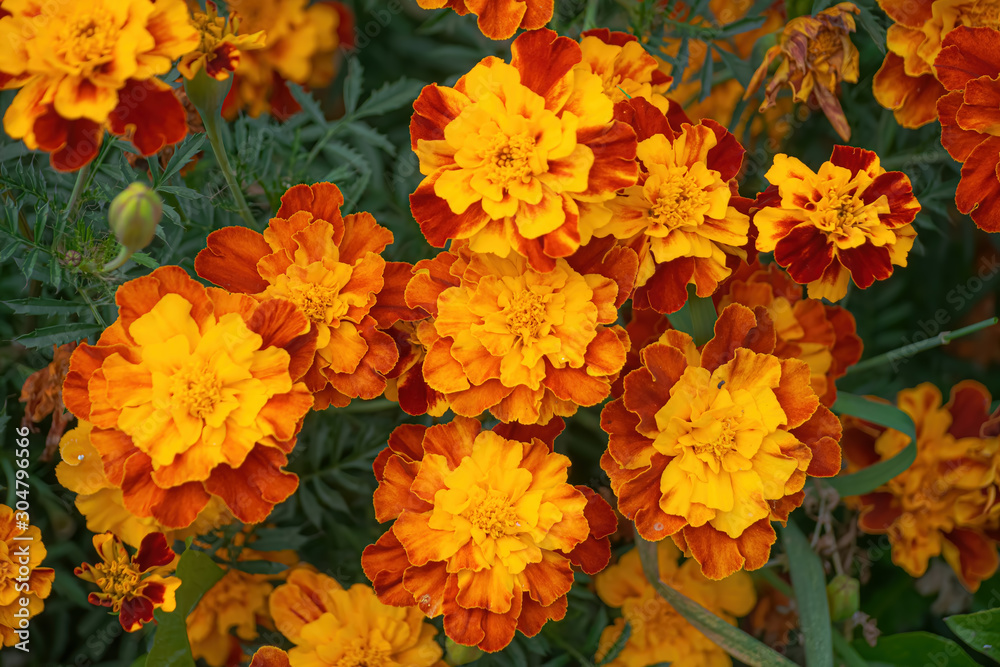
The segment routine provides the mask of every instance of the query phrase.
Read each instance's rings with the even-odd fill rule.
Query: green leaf
[[[17,342],[27,348],[32,349],[57,345],[86,338],[91,334],[100,331],[103,327],[97,324],[77,323],[69,323],[39,328],[27,334],[14,338]]]
[[[343,95],[346,113],[349,115],[356,111],[362,89],[364,72],[363,67],[358,57],[353,57],[348,60],[347,67],[347,74],[344,81],[344,86]]]
[[[419,94],[424,85],[422,82],[406,78],[402,78],[394,82],[387,83],[371,94],[354,114],[354,119],[383,114],[401,108],[412,103]]]
[[[159,183],[165,183],[174,175],[180,172],[195,154],[201,151],[207,135],[204,133],[195,133],[190,135],[179,144],[175,148],[174,152],[158,182]],[[158,190],[168,191],[166,187],[160,186]]]
[[[140,265],[148,268],[155,269],[159,267],[159,263],[146,253],[137,252],[132,254],[131,259]]]
[[[1000,608],[995,608],[974,613],[962,615],[954,615],[944,619],[949,628],[961,639],[973,649],[995,660],[1000,662]]]
[[[28,315],[42,315],[55,314],[66,315],[72,313],[78,313],[87,310],[86,305],[67,300],[40,298],[27,298],[6,301],[2,302],[13,310],[15,314]]]
[[[956,642],[927,632],[909,632],[880,637],[875,647],[871,647],[863,640],[855,641],[853,645],[862,658],[866,660],[870,667],[910,667],[928,665],[946,665],[950,667],[977,667],[977,663],[971,659]]]
[[[714,327],[717,317],[716,309],[711,297],[697,297],[694,285],[688,285],[688,299],[680,310],[670,315],[669,319],[672,326],[677,329],[692,336],[696,345],[702,345],[714,336]]]
[[[327,121],[319,104],[311,94],[307,92],[299,85],[292,82],[288,82],[288,87],[294,99],[298,102],[300,106],[313,121],[321,125],[326,125]]]
[[[892,458],[872,465],[852,474],[839,476],[824,481],[829,484],[843,497],[867,493],[877,488],[908,469],[916,457],[916,432],[914,423],[908,415],[891,404],[875,402],[863,397],[843,392],[838,392],[838,397],[831,409],[836,413],[849,415],[902,432],[910,438],[909,444]]]
[[[831,623],[826,591],[826,581],[822,563],[799,528],[791,520],[782,530],[782,540],[789,563],[791,579],[797,605],[806,657],[806,667],[833,667],[833,644],[831,634]]]
[[[868,667],[868,663],[861,657],[855,649],[841,633],[834,630],[832,634],[835,653],[842,661],[843,667]]]
[[[866,31],[882,54],[886,54],[886,30],[880,25],[869,7],[858,2],[857,6],[859,10],[858,21],[863,29]]]
[[[605,656],[597,663],[597,667],[602,667],[616,659],[625,647],[628,640],[631,635],[632,627],[626,620],[621,633],[610,648]]]
[[[176,594],[176,609],[169,613],[157,610],[155,614],[158,625],[145,667],[195,667],[187,634],[186,618],[206,591],[222,578],[224,571],[204,552],[188,549],[181,555],[175,575],[181,579],[182,583]]]
[[[252,574],[265,574],[269,575],[278,574],[288,569],[288,565],[283,563],[264,560],[256,560],[252,561],[239,561],[231,564],[231,567]]]
[[[356,136],[365,142],[371,144],[380,148],[391,156],[395,156],[397,152],[397,147],[392,143],[388,137],[374,129],[365,123],[359,122],[353,122],[347,124],[348,129]]]
[[[702,67],[700,78],[700,85],[699,102],[703,101],[710,95],[712,88],[712,83],[714,71],[714,59],[711,55],[711,49],[708,49],[708,57],[706,57]]]
[[[745,60],[730,52],[713,45],[711,46],[719,55],[729,71],[733,76],[741,85],[745,89],[747,88],[754,72],[754,68],[749,60]],[[734,115],[734,119],[739,117]]]
[[[309,542],[311,538],[304,536],[300,533],[301,527],[289,527],[285,528],[258,529],[253,533],[256,538],[252,543],[253,549],[257,551],[273,551],[285,549],[297,549]]]
[[[190,200],[196,200],[204,198],[204,194],[188,187],[174,186],[160,186],[157,191],[174,195],[177,197]]]

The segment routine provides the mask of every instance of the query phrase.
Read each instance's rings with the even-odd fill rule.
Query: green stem
[[[72,217],[76,212],[83,191],[91,170],[91,163],[86,163],[78,172],[77,178],[68,203],[67,202],[66,211],[67,218]]]
[[[86,293],[84,289],[78,287],[77,290],[89,307],[96,320],[102,327],[107,328],[107,324],[97,309],[95,305]]]
[[[106,273],[113,271],[119,268],[132,256],[133,252],[124,246],[121,246],[119,253],[116,258],[110,261],[102,267],[101,272]]]
[[[252,228],[256,228],[256,222],[247,204],[228,157],[221,134],[219,124],[220,116],[206,113],[201,115],[206,133],[222,172],[237,204],[240,214],[246,225]]]
[[[843,659],[843,664],[847,667],[867,667],[867,663],[861,655],[853,648],[848,639],[839,633],[835,632],[832,635],[835,653]]]
[[[775,589],[790,599],[794,599],[794,593],[790,585],[783,579],[771,568],[766,567],[754,572]]]
[[[596,0],[588,0],[583,25],[583,31],[591,30],[596,27],[596,17],[598,1]]]
[[[918,353],[948,344],[952,341],[997,324],[999,320],[996,316],[972,325],[967,326],[954,331],[945,331],[933,337],[904,346],[861,362],[847,369],[847,375],[876,368],[886,364],[894,364],[908,359]]]

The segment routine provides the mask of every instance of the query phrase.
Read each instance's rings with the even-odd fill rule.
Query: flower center
[[[488,164],[487,173],[489,180],[505,188],[516,182],[529,183],[532,173],[530,159],[535,149],[535,142],[533,138],[524,133],[510,137],[500,133],[494,136],[489,146],[485,151],[484,158]]]
[[[517,532],[520,526],[517,516],[507,496],[499,491],[491,490],[483,500],[473,509],[467,517],[473,526],[495,539]]]
[[[717,422],[717,427],[708,431],[715,437],[698,442],[693,445],[694,452],[698,455],[712,457],[720,460],[735,447],[736,439],[736,431],[733,418],[727,417]]]
[[[384,649],[372,647],[360,639],[355,639],[336,663],[336,667],[380,667],[389,663],[390,653]]]
[[[650,212],[654,225],[647,230],[647,234],[655,235],[674,230],[686,225],[697,224],[702,221],[709,204],[707,193],[699,184],[686,167],[676,167],[668,169],[657,185],[657,190]]]
[[[808,60],[814,62],[826,60],[838,52],[842,50],[841,33],[830,30],[822,30],[814,39],[809,41],[808,50]]]
[[[99,64],[110,59],[118,37],[118,32],[110,16],[86,14],[68,20],[61,39],[56,40],[57,52],[68,60],[78,64],[84,63]]]
[[[340,298],[340,290],[317,284],[308,284],[293,292],[291,299],[313,323],[327,324],[331,319],[328,315],[330,309],[334,309],[332,316],[336,318],[344,314],[347,308]]]
[[[543,298],[539,295],[529,290],[525,290],[513,295],[509,304],[505,309],[506,323],[512,333],[519,336],[524,340],[536,339],[545,322],[546,310]]]
[[[964,10],[971,27],[987,27],[996,28],[1000,27],[1000,2],[994,0],[990,1],[977,1]]]
[[[877,220],[877,213],[857,197],[854,188],[845,193],[832,188],[817,205],[816,209],[819,214],[816,221],[816,227],[822,231],[838,235],[843,235],[849,233],[851,229]],[[875,220],[870,219],[874,214]]]
[[[209,52],[214,50],[219,41],[221,41],[225,32],[225,19],[220,17],[214,16],[199,12],[196,12],[192,18],[192,24],[199,33],[201,41],[200,46],[200,50],[204,52]]]
[[[134,592],[140,580],[140,574],[134,570],[130,561],[122,558],[111,562],[99,563],[93,566],[97,573],[96,582],[103,592],[111,595],[114,610],[119,611],[122,601]]]
[[[175,402],[188,411],[190,415],[198,419],[202,419],[213,412],[215,407],[222,397],[222,383],[213,370],[206,365],[188,367],[176,374],[173,395]]]

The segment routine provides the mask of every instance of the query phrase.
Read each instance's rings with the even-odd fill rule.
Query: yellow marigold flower
[[[427,240],[436,247],[443,247],[449,239],[468,239],[475,252],[490,252],[506,257],[513,252],[527,257],[532,267],[545,272],[588,242],[594,229],[606,223],[611,215],[604,203],[613,198],[617,190],[634,184],[637,172],[635,160],[635,134],[626,124],[613,120],[613,105],[599,76],[579,66],[584,58],[580,44],[546,29],[521,34],[513,43],[510,65],[490,56],[479,63],[452,88],[434,85],[426,86],[414,104],[410,142],[418,157],[424,179],[410,198],[411,209]]]
[[[1000,534],[1000,447],[996,420],[990,416],[991,395],[982,384],[965,380],[952,388],[949,402],[943,406],[941,392],[929,382],[898,393],[897,406],[915,421],[917,436],[917,458],[908,469],[874,491],[848,500],[850,504],[860,508],[859,525],[864,532],[889,535],[893,561],[914,577],[924,575],[930,558],[942,554],[967,589],[974,592],[982,581],[994,575],[1000,563],[997,550]],[[909,444],[909,438],[900,432],[844,416],[844,452],[850,473],[894,456]]]
[[[34,526],[25,527],[28,517],[25,512],[18,512],[0,503],[0,647],[11,646],[27,639],[27,620],[43,611],[45,598],[50,594],[55,574],[54,569],[39,567],[47,553],[38,528]],[[20,603],[25,597],[29,601],[26,606]]]
[[[649,54],[635,36],[602,28],[584,32],[581,36],[582,59],[575,69],[596,74],[601,78],[604,93],[615,103],[635,98],[644,98],[666,114],[671,103],[666,96],[673,79],[663,71],[661,62]]]
[[[370,587],[357,583],[345,591],[335,579],[303,566],[291,572],[286,583],[275,589],[270,598],[269,607],[277,629],[295,645],[287,654],[290,667],[338,667],[342,665],[405,665],[409,667],[446,667],[442,659],[443,651],[434,638],[437,632],[433,625],[423,621],[423,613],[417,607],[405,608],[392,607],[380,602]]]
[[[199,34],[200,42],[197,49],[183,56],[178,64],[178,70],[186,79],[193,79],[199,70],[204,69],[207,75],[221,81],[226,80],[239,64],[242,52],[265,48],[266,34],[264,30],[249,34],[237,34],[239,27],[239,17],[234,11],[228,18],[219,16],[215,3],[209,0],[206,4],[207,12],[194,12],[192,22]]]
[[[153,533],[144,537],[135,555],[130,555],[119,538],[111,533],[104,533],[93,536],[93,546],[103,562],[92,565],[85,563],[74,569],[74,574],[84,580],[98,586],[101,593],[89,593],[88,600],[91,604],[108,607],[119,616],[120,623],[127,633],[139,630],[146,623],[153,621],[154,609],[162,609],[166,612],[172,612],[176,605],[175,594],[181,583],[180,578],[169,576],[176,567],[177,554],[169,547],[163,533]]]
[[[36,0],[5,0],[3,8],[7,15],[0,18],[0,40],[6,47],[0,63],[0,88],[21,88],[4,115],[4,128],[12,138],[23,139],[28,148],[49,151],[52,167],[64,171],[75,171],[95,157],[102,142],[105,128],[114,134],[127,136],[143,155],[151,155],[167,145],[181,140],[186,134],[185,112],[169,85],[155,77],[169,73],[174,61],[197,46],[198,38],[183,0],[96,0],[92,2],[49,3]]]
[[[754,204],[753,224],[757,227],[756,249],[762,252],[774,251],[774,260],[787,270],[796,282],[807,285],[809,298],[836,301],[844,297],[851,281],[863,289],[892,275],[894,265],[905,266],[916,235],[912,222],[920,209],[907,176],[901,172],[886,172],[874,151],[836,145],[830,159],[815,173],[796,158],[781,154],[775,156],[773,165],[765,175],[772,185],[759,195]]]
[[[618,640],[626,624],[630,626],[631,632],[622,650],[614,660],[604,663],[610,667],[641,667],[666,661],[678,667],[724,667],[733,663],[725,651],[693,627],[656,592],[645,577],[637,551],[633,549],[621,557],[618,563],[609,567],[595,577],[594,582],[599,597],[608,606],[621,609],[623,615],[602,632],[596,657],[599,662]],[[748,614],[754,607],[756,596],[751,578],[746,572],[738,572],[720,581],[713,581],[703,575],[696,561],[686,560],[679,564],[680,551],[670,542],[663,541],[658,544],[659,573],[662,581],[733,625],[738,617]]]
[[[855,29],[854,15],[860,12],[851,2],[843,2],[820,12],[815,16],[802,16],[791,20],[784,28],[777,44],[768,50],[760,67],[755,73],[744,96],[745,100],[760,87],[772,62],[780,56],[782,60],[765,90],[765,99],[760,108],[761,112],[775,104],[779,90],[786,85],[793,89],[793,100],[818,104],[840,137],[846,142],[850,137],[850,128],[838,98],[840,81],[857,83],[859,71],[859,55],[849,36]]]

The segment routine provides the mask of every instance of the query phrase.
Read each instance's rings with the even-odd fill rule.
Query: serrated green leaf
[[[8,259],[21,247],[19,243],[15,242],[11,242],[10,244],[4,247],[2,251],[0,251],[0,262],[4,262]]]
[[[831,633],[831,623],[826,591],[826,581],[822,563],[801,531],[794,522],[790,521],[781,531],[784,548],[788,558],[792,583],[795,595],[806,658],[806,667],[833,667],[833,643]]]
[[[364,141],[380,148],[391,156],[395,156],[397,152],[396,146],[383,134],[366,124],[361,122],[352,122],[347,125],[351,132]]]
[[[370,95],[361,105],[353,115],[355,119],[378,115],[393,111],[413,102],[425,84],[421,82],[406,78],[402,78],[394,82],[387,83]]]
[[[632,631],[631,624],[626,621],[619,636],[602,659],[596,663],[597,667],[601,667],[615,660],[625,648]]]
[[[296,494],[300,505],[307,518],[312,525],[316,527],[322,527],[322,522],[323,512],[317,498],[314,493],[304,486],[300,486]]]
[[[17,342],[27,348],[32,349],[62,344],[87,338],[91,334],[100,331],[103,327],[97,324],[77,323],[69,323],[39,328],[34,331],[15,338]]]
[[[50,256],[49,267],[49,284],[57,291],[61,288],[62,280],[62,269],[57,258],[53,256]]]
[[[857,5],[859,10],[858,21],[861,26],[872,39],[876,46],[882,54],[886,54],[886,31],[880,25],[869,7],[860,3]]]
[[[82,312],[87,310],[87,305],[71,301],[58,299],[36,298],[27,298],[2,301],[17,314],[26,315],[52,315],[56,314],[64,316],[69,314]]]
[[[993,608],[974,613],[961,615],[954,615],[943,619],[950,629],[971,648],[995,660],[1000,663],[1000,608]]]
[[[148,268],[155,269],[161,265],[158,262],[146,253],[137,252],[132,254],[131,259],[140,265]]]
[[[313,487],[316,494],[320,501],[329,509],[342,512],[346,514],[351,512],[345,500],[341,494],[327,486],[321,479],[317,478],[314,482]]]
[[[745,90],[747,88],[754,72],[754,69],[751,62],[743,59],[730,52],[713,45],[712,47],[719,55],[729,71]],[[734,115],[734,118],[739,118],[739,115]]]
[[[175,147],[174,152],[170,159],[157,183],[166,183],[174,175],[180,172],[190,161],[195,154],[202,150],[203,145],[207,137],[206,133],[199,133],[190,134],[179,144]],[[165,190],[165,186],[161,186],[155,189]]]
[[[230,567],[252,574],[265,574],[269,575],[278,574],[288,569],[288,565],[283,563],[264,560],[256,560],[252,561],[239,561],[230,564]],[[255,550],[258,547],[254,545]],[[286,546],[281,548],[288,548]]]
[[[272,551],[286,549],[297,549],[309,542],[312,538],[302,535],[300,527],[257,529],[254,533],[255,539],[252,543],[252,549],[259,551]]]
[[[292,95],[306,114],[315,122],[321,125],[325,125],[327,121],[318,103],[312,95],[304,90],[301,86],[292,82],[288,82],[288,87]]]
[[[174,186],[160,186],[157,191],[167,193],[181,198],[191,200],[196,200],[204,198],[204,194],[188,187]]]
[[[714,59],[711,55],[711,49],[709,49],[708,54],[703,63],[701,71],[700,80],[699,102],[704,101],[711,92],[714,69]]]
[[[40,256],[40,251],[34,248],[28,255],[25,261],[22,265],[22,272],[26,279],[30,280],[33,274],[34,268]]]
[[[176,593],[176,609],[168,614],[158,609],[155,613],[157,627],[152,646],[147,657],[147,667],[195,667],[187,634],[186,618],[207,590],[222,578],[224,571],[205,553],[189,548],[182,554],[177,566],[176,575],[183,582]]]
[[[349,115],[354,113],[357,109],[358,102],[361,94],[363,84],[364,72],[363,67],[358,57],[352,57],[348,59],[347,68],[347,73],[344,80],[344,85],[343,96],[346,112]]]
[[[868,662],[869,667],[910,667],[939,664],[951,667],[976,667],[977,663],[954,641],[926,632],[909,632],[879,637],[876,647],[872,647],[862,640],[854,641],[853,646],[863,659]],[[932,656],[939,662],[931,662]]]

